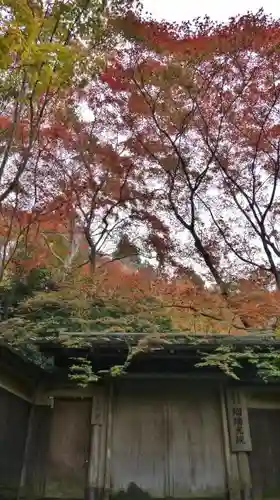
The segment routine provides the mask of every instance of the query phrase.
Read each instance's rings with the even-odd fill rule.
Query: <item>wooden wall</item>
[[[137,492],[156,498],[209,498],[226,498],[226,486],[221,418],[220,413],[219,394],[210,387],[195,386],[186,382],[177,385],[133,382],[135,383],[119,384],[114,395],[112,409],[112,436],[110,472],[112,496],[119,494],[134,498]]]
[[[168,459],[167,454],[167,417],[165,404],[162,392],[157,391],[150,382],[145,389],[143,385],[139,387],[132,385],[120,385],[114,395],[112,409],[112,430],[111,453],[110,481],[113,495],[122,491],[127,492],[131,486],[147,492],[154,498],[165,498],[167,491]]]
[[[258,499],[271,498],[280,498],[280,409],[261,409],[251,408],[249,412],[250,425],[253,445],[250,457],[250,465],[251,469],[254,498]]]
[[[249,455],[249,459],[252,481],[252,495],[255,500],[259,500],[268,499],[275,500],[280,498],[280,391],[271,391],[268,386],[267,391],[248,391],[248,407],[249,419],[252,442],[252,450]]]
[[[34,405],[30,416],[29,429],[29,437],[27,434],[26,459],[25,464],[23,464],[24,468],[23,487],[22,486],[21,496],[28,499],[39,498],[43,498],[45,491],[45,476],[47,463],[50,435],[50,429],[52,413],[52,408],[47,405]]]
[[[95,384],[84,391],[77,389],[63,389],[39,395],[32,402],[0,388],[0,499],[24,498],[28,500],[51,499],[80,500],[117,500],[186,499],[275,500],[280,498],[280,391],[271,394],[268,386],[256,395],[252,388],[223,388],[211,384],[185,381],[125,380],[115,380],[104,386]],[[52,402],[51,394],[55,396]]]
[[[87,399],[55,399],[53,407],[47,406],[36,406],[32,421],[32,431],[28,448],[24,496],[31,498],[55,498],[80,499],[84,498],[86,485],[89,449],[90,419],[91,401]]]
[[[219,392],[209,387],[184,383],[141,382],[134,381],[111,384],[109,388],[96,385],[92,389],[93,397],[84,399],[55,397],[53,408],[37,406],[31,420],[32,434],[29,440],[25,479],[24,496],[30,498],[49,498],[82,499],[85,495],[92,500],[103,500],[122,497],[131,500],[150,498],[226,498],[227,491]]]
[[[16,498],[18,489],[20,484],[23,458],[24,454],[26,434],[28,425],[28,418],[31,405],[26,401],[5,390],[0,387],[0,497],[7,498]]]

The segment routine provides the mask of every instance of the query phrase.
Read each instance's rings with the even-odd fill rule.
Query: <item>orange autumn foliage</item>
[[[100,298],[106,302],[116,300],[130,308],[135,306],[152,315],[166,315],[171,318],[174,330],[198,334],[213,333],[246,335],[248,330],[253,332],[270,329],[270,321],[280,314],[279,300],[280,296],[278,291],[270,292],[248,283],[246,289],[240,288],[227,297],[223,297],[219,291],[201,287],[197,285],[190,279],[167,278],[148,268],[135,269],[133,265],[111,260],[108,256],[98,259],[98,265],[93,276],[88,267],[87,272],[75,274],[75,286],[78,286],[87,298]],[[252,290],[248,294],[248,287]]]
[[[141,19],[131,12],[126,16],[112,20],[117,30],[121,29],[125,35],[132,40],[142,44],[158,53],[176,54],[177,56],[190,57],[210,56],[219,53],[247,48],[255,50],[277,50],[280,39],[280,23],[264,13],[262,9],[255,14],[248,14],[239,16],[226,23],[216,23],[207,18],[190,21],[185,21],[181,23],[159,22],[152,19]]]
[[[151,314],[168,314],[171,318],[175,330],[193,333],[215,333],[245,334],[247,330],[244,326],[243,319],[253,329],[266,328],[271,317],[280,314],[280,307],[279,292],[269,292],[250,281],[243,281],[238,285],[238,289],[232,292],[229,297],[225,298],[219,292],[195,284],[191,279],[178,277],[170,278],[162,276],[151,268],[136,269],[134,265],[124,260],[114,260],[109,256],[98,256],[94,276],[90,264],[86,264],[72,270],[71,274],[75,277],[75,288],[79,289],[89,297],[100,297],[107,301],[119,299],[130,306],[149,300],[143,307],[146,311],[150,309]],[[11,259],[10,266],[22,264],[26,272],[37,266],[50,268],[54,265],[53,254],[40,234],[40,230],[46,234],[61,231],[65,234],[68,230],[66,222],[59,219],[56,227],[51,213],[51,221],[47,220],[44,214],[39,223],[35,221],[29,225],[29,234],[32,251],[32,258],[20,260],[15,257]],[[27,213],[18,213],[17,218],[19,225],[30,221]],[[69,287],[68,277],[63,286]]]

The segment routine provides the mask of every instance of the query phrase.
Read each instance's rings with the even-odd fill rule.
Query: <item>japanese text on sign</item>
[[[229,426],[231,442],[232,452],[244,451],[251,451],[251,441],[249,428],[248,415],[247,410],[244,399],[241,395],[239,391],[235,390],[228,391],[227,403],[228,401],[228,408]]]

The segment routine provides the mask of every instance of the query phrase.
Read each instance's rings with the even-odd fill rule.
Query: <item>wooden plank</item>
[[[165,449],[164,466],[165,467],[164,472],[164,497],[168,497],[171,490],[170,477],[170,461],[172,461],[169,453],[170,437],[169,427],[170,411],[168,401],[164,401],[163,413],[163,421],[164,431],[162,437],[163,445]]]
[[[224,449],[226,466],[227,476],[227,480],[230,500],[241,500],[240,484],[239,479],[239,473],[237,459],[237,455],[231,452],[229,436],[229,428],[228,423],[226,403],[225,392],[223,387],[220,388],[221,408],[222,420],[224,443]]]
[[[273,409],[261,409],[249,408],[249,417],[251,429],[252,441],[252,451],[249,456],[251,474],[252,476],[252,484],[254,499],[258,500],[265,498],[280,498],[280,411]]]
[[[280,394],[279,389],[275,388],[272,389],[266,386],[266,391],[259,389],[258,390],[254,389],[246,391],[247,401],[247,408],[272,409],[280,409]]]
[[[36,405],[33,408],[31,428],[31,433],[26,452],[26,465],[23,488],[23,497],[30,499],[43,498],[45,491],[46,467],[50,433],[50,429],[52,414],[52,410],[50,406]]]
[[[232,489],[233,499],[236,500],[240,500],[242,497],[241,492],[240,477],[239,468],[238,464],[237,453],[231,453],[231,475]]]
[[[280,402],[276,401],[267,401],[255,400],[255,399],[250,401],[248,406],[249,408],[258,409],[263,409],[280,410]]]
[[[1,372],[0,381],[0,388],[1,388],[10,393],[30,403],[33,399],[33,390],[28,389],[25,385],[14,379],[6,374],[2,373]]]
[[[113,406],[114,386],[112,381],[111,381],[109,389],[107,413],[107,429],[106,440],[105,463],[105,467],[104,490],[104,500],[109,499],[111,491],[111,474],[112,452],[112,443],[113,421]]]
[[[0,495],[2,498],[17,497],[21,474],[26,438],[30,405],[24,400],[11,393],[6,391],[1,388],[0,391]]]
[[[95,385],[94,395],[92,399],[91,424],[90,445],[89,464],[88,468],[87,489],[87,498],[92,499],[100,498],[104,489],[105,462],[106,458],[105,456],[106,438],[107,412],[107,403],[105,389],[102,387]]]
[[[95,384],[90,385],[84,388],[79,387],[71,385],[71,386],[60,386],[56,384],[50,385],[50,384],[46,386],[42,392],[43,397],[53,397],[56,399],[71,399],[83,398],[87,399],[92,398],[95,393]]]
[[[252,496],[252,487],[251,476],[248,458],[248,454],[245,452],[239,452],[237,455],[239,471],[240,480],[242,495],[243,500],[251,500]]]
[[[91,421],[91,425],[102,425],[104,422],[104,391],[102,387],[96,385],[96,389],[93,395],[92,402]]]
[[[115,390],[113,404],[111,464],[110,469],[110,481],[113,495],[121,491],[127,493],[131,499],[144,492],[154,498],[165,498],[166,444],[166,437],[165,406],[163,398],[165,383],[159,391],[159,386],[151,381],[149,383],[124,381],[117,384]]]
[[[34,405],[31,406],[29,413],[27,431],[26,435],[24,452],[23,457],[21,472],[20,483],[17,496],[18,498],[24,496],[24,490],[26,481],[27,469],[28,459],[28,455],[31,443],[32,436],[33,430],[34,417],[35,413]]]
[[[86,487],[87,470],[88,464],[90,425],[91,403],[91,399],[85,399],[67,400],[61,399],[54,402],[50,439],[47,473],[45,495],[49,498],[55,498],[80,499],[84,498]]]
[[[227,405],[229,425],[230,435],[231,448],[232,452],[250,452],[252,449],[252,445],[251,440],[246,401],[244,394],[240,390],[236,389],[227,389]]]
[[[111,465],[111,482],[113,495],[119,492],[126,493],[129,498],[136,498],[144,495],[155,498],[225,498],[227,494],[226,476],[224,460],[222,427],[220,407],[219,392],[210,387],[188,385],[183,381],[177,384],[159,381],[137,382],[130,383],[126,381],[118,384],[113,407],[113,431]]]
[[[195,388],[189,384],[177,384],[175,388],[173,384],[164,393],[169,405],[168,434],[169,445],[168,449],[170,490],[168,496],[172,498],[190,498],[194,497],[201,498],[225,498],[227,489],[225,465],[223,449],[223,440],[219,393],[212,387],[205,388],[198,384]]]

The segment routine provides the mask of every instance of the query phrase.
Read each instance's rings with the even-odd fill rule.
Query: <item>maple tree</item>
[[[97,90],[94,102],[94,110],[93,119],[88,123],[74,113],[70,105],[60,117],[55,116],[54,124],[50,126],[51,137],[47,143],[43,157],[45,163],[52,166],[53,177],[48,180],[48,192],[44,194],[44,198],[48,197],[59,205],[68,219],[72,219],[73,228],[79,231],[83,236],[83,240],[89,251],[84,263],[88,262],[94,272],[96,265],[96,261],[103,248],[114,241],[114,236],[117,232],[119,238],[126,229],[135,197],[136,188],[133,165],[128,158],[123,157],[119,154],[118,135],[112,136],[112,130],[108,129],[107,123],[108,117],[100,109],[102,94]],[[103,139],[110,132],[110,140]],[[93,112],[93,99],[91,103]]]
[[[121,0],[106,2],[102,0],[86,0],[81,2],[60,0],[47,2],[19,2],[3,0],[0,5],[1,15],[0,47],[1,51],[0,72],[0,185],[1,279],[6,268],[14,258],[18,249],[25,250],[25,263],[29,254],[29,266],[36,265],[52,255],[54,261],[65,267],[70,264],[69,247],[73,248],[81,232],[79,226],[74,236],[73,229],[76,224],[75,211],[83,199],[84,222],[83,231],[93,253],[93,243],[89,213],[96,207],[89,207],[89,198],[93,199],[93,189],[85,195],[85,182],[94,182],[93,176],[88,172],[88,179],[81,175],[77,180],[78,167],[72,174],[65,158],[70,153],[82,156],[90,138],[90,132],[81,132],[83,125],[76,120],[74,108],[79,107],[83,97],[83,88],[97,73],[105,62],[107,53],[116,41],[117,33],[111,29],[112,20],[138,6],[133,1]],[[70,100],[73,104],[71,118],[65,123],[66,117],[61,115]],[[110,154],[110,148],[99,146],[99,157]],[[64,156],[63,165],[58,161]],[[114,149],[111,147],[111,163]]]
[[[102,266],[112,259],[99,255],[107,244],[111,251],[124,234],[137,235],[137,244],[147,256],[154,256],[167,284],[158,286],[167,290],[171,298],[174,294],[174,283],[179,290],[184,275],[186,289],[196,281],[196,301],[166,300],[173,308],[199,311],[215,318],[214,309],[231,308],[233,315],[241,317],[244,327],[265,325],[277,303],[277,292],[273,291],[273,279],[278,289],[277,250],[277,222],[271,233],[271,224],[276,221],[278,164],[276,139],[277,128],[270,118],[277,109],[278,89],[276,76],[278,60],[277,44],[278,24],[260,15],[233,20],[228,26],[216,26],[207,21],[196,26],[193,32],[188,24],[180,28],[152,22],[141,22],[130,13],[125,19],[115,18],[115,26],[131,39],[131,44],[115,51],[100,79],[82,89],[75,86],[66,92],[40,129],[40,139],[30,158],[33,168],[25,171],[20,188],[16,190],[13,205],[15,217],[8,217],[2,227],[8,247],[13,233],[23,241],[25,264],[29,254],[31,267],[42,261],[56,267],[66,276],[74,260],[80,270],[88,262],[92,271],[96,271],[97,259]],[[170,266],[175,269],[177,277],[170,288]],[[36,200],[31,211],[22,208],[31,204],[31,200]],[[218,285],[217,291],[208,289],[210,283]],[[203,310],[206,293],[210,304]],[[18,263],[18,254],[11,260]],[[242,235],[237,234],[242,224]],[[250,158],[250,168],[245,162]],[[264,206],[269,198],[269,207]],[[7,261],[14,255],[10,252]]]
[[[79,41],[81,35],[97,41],[104,22],[103,15],[102,2],[96,1],[78,4],[77,2],[49,2],[45,4],[38,2],[29,2],[1,1],[1,34],[0,38],[1,56],[0,120],[1,132],[1,158],[0,177],[1,185],[0,202],[6,200],[12,193],[21,190],[20,184],[22,175],[32,162],[31,153],[36,149],[39,155],[37,144],[42,123],[46,118],[50,109],[57,104],[58,97],[61,91],[73,83],[77,85],[81,84],[81,78],[87,75],[81,65],[84,58],[90,64],[87,52]]]
[[[86,86],[87,82],[93,78],[104,64],[107,53],[116,41],[117,33],[112,31],[112,19],[122,16],[129,10],[138,8],[132,0],[88,0],[76,1],[52,0],[47,2],[31,1],[1,0],[0,7],[1,14],[0,29],[0,157],[0,203],[14,201],[15,195],[28,191],[29,182],[36,177],[43,148],[41,138],[48,127],[53,111],[60,107],[73,88],[78,93]]]
[[[195,265],[209,284],[214,284],[232,309],[241,317],[244,326],[266,325],[278,316],[280,283],[279,264],[279,189],[278,185],[280,161],[279,116],[280,81],[279,74],[279,22],[260,13],[233,19],[228,25],[216,25],[208,20],[176,26],[153,22],[142,23],[135,19],[128,26],[123,22],[122,29],[130,35],[131,45],[115,54],[102,76],[110,100],[115,103],[116,112],[123,131],[123,148],[139,169],[145,169],[145,192],[150,199],[148,213],[166,226],[166,233],[157,232],[157,245],[161,247],[167,265]],[[173,245],[164,247],[167,233]]]
[[[130,2],[110,3],[109,11],[95,1],[84,5],[74,2],[60,15],[54,10],[50,25],[44,25],[42,45],[37,49],[38,26],[31,29],[30,16],[42,16],[43,12],[27,5],[15,15],[16,32],[25,19],[27,39],[23,44],[27,52],[23,54],[16,35],[14,48],[22,58],[13,73],[13,78],[27,78],[23,97],[11,95],[12,78],[4,66],[11,64],[3,55],[2,82],[7,98],[0,116],[0,135],[3,176],[0,169],[0,231],[2,251],[1,282],[1,301],[3,313],[0,335],[28,344],[28,336],[56,338],[66,328],[85,334],[91,330],[110,331],[176,332],[245,334],[251,329],[274,328],[279,314],[280,271],[279,266],[279,124],[279,23],[260,13],[231,20],[227,25],[215,25],[208,20],[177,26],[140,19],[132,12]],[[55,64],[46,57],[46,69],[42,61],[42,52],[56,50]],[[74,30],[66,44],[64,22]],[[33,58],[34,75],[27,67],[26,55]],[[66,55],[73,46],[79,48],[71,58]],[[65,6],[64,2],[53,2],[54,9]],[[55,34],[48,40],[55,21]],[[86,24],[81,9],[86,8]]]

